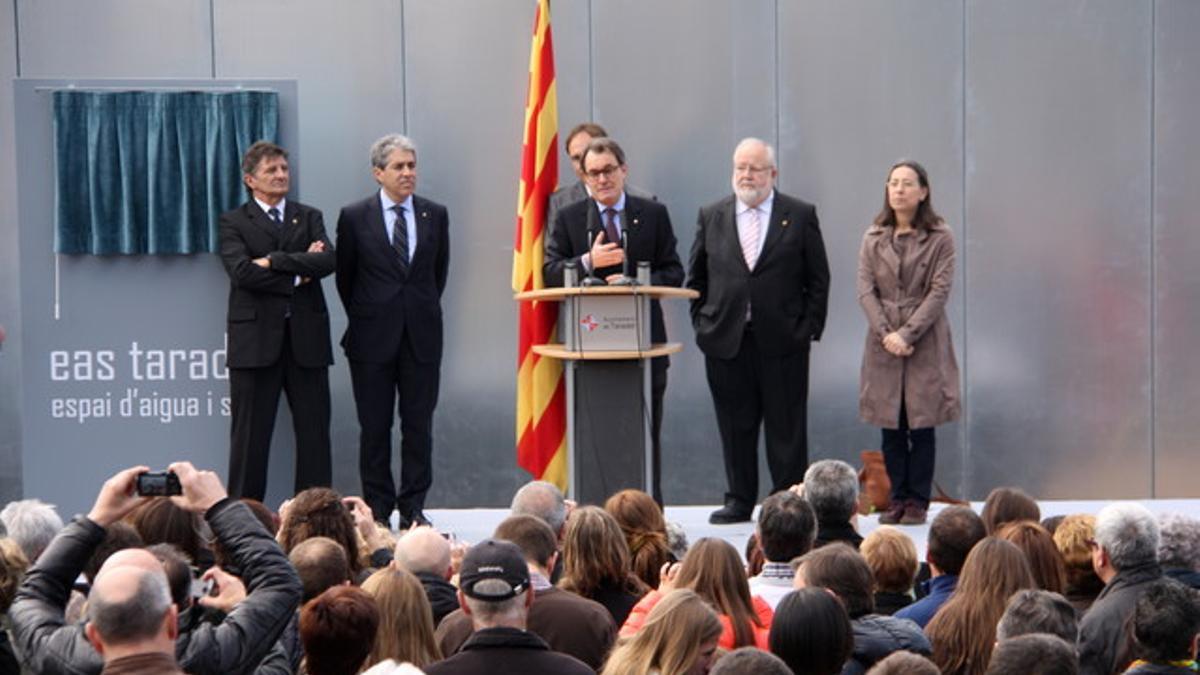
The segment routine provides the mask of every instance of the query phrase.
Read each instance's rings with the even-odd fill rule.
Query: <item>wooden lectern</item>
[[[535,354],[564,361],[567,419],[568,495],[581,504],[600,504],[617,491],[633,487],[650,493],[652,481],[651,426],[651,359],[682,351],[681,343],[650,343],[650,304],[653,299],[695,298],[699,293],[688,289],[643,285],[547,288],[515,294],[515,300],[560,301],[558,333],[562,343],[533,345]]]

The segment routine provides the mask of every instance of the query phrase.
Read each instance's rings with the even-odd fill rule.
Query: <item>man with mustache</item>
[[[360,429],[360,470],[364,499],[377,521],[387,523],[394,507],[399,510],[401,529],[430,523],[423,511],[425,499],[432,482],[432,421],[438,395],[443,338],[440,298],[447,282],[449,257],[448,216],[446,207],[414,194],[417,180],[416,148],[412,140],[396,133],[377,139],[370,151],[371,170],[381,190],[342,209],[337,226],[337,287],[348,318],[348,327],[341,343],[348,358]],[[401,479],[398,492],[392,477],[391,457],[394,409],[401,419]]]
[[[706,372],[716,412],[728,484],[723,507],[709,515],[713,525],[750,521],[758,490],[757,443],[760,423],[765,429],[767,458],[775,493],[802,481],[808,463],[806,416],[809,342],[819,339],[825,322],[829,280],[828,265],[814,205],[775,191],[777,172],[774,149],[762,140],[747,137],[738,144],[733,155],[733,194],[701,209],[690,259],[687,286],[701,293],[690,305],[697,343],[705,355]]]

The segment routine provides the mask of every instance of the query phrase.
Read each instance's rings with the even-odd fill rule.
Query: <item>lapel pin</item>
[[[428,213],[423,211],[421,215],[422,215],[423,218],[427,218],[428,217]]]
[[[785,219],[783,221],[782,219],[781,226],[783,227],[787,227],[789,224],[789,220]]]
[[[639,224],[639,220],[635,218],[632,221],[633,226],[634,225],[638,225]]]
[[[292,221],[293,224],[298,224],[298,217],[294,217]]]

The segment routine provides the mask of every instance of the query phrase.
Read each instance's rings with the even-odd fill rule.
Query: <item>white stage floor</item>
[[[668,506],[665,511],[667,519],[682,525],[691,543],[702,537],[719,537],[733,544],[740,552],[744,552],[745,544],[754,527],[753,522],[721,526],[708,524],[708,516],[717,506]],[[426,512],[439,530],[452,533],[459,539],[469,542],[477,542],[490,536],[496,525],[508,515],[507,509],[431,509]],[[1094,514],[1111,502],[1102,500],[1075,501],[1061,500],[1039,501],[1042,517],[1083,513]],[[1154,513],[1178,512],[1200,518],[1200,499],[1172,499],[1168,500],[1137,500]],[[919,526],[897,526],[913,538],[919,553],[923,560],[929,525]],[[877,515],[859,517],[858,528],[863,537],[879,525]],[[932,504],[929,521],[945,504]],[[972,506],[977,513],[982,509],[983,502],[973,502]]]

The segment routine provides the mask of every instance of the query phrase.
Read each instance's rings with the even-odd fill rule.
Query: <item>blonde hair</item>
[[[636,634],[619,640],[602,670],[600,675],[643,675],[654,670],[661,675],[684,675],[697,660],[702,645],[719,637],[723,629],[717,614],[696,592],[686,589],[677,589],[666,594],[648,614],[644,625]]]
[[[374,598],[380,613],[380,620],[374,646],[365,663],[364,668],[390,658],[398,662],[408,661],[422,668],[442,659],[442,654],[435,639],[432,610],[420,581],[412,573],[393,567],[387,567],[374,572],[362,585],[362,589]]]
[[[685,557],[675,581],[677,587],[693,589],[718,612],[729,617],[734,637],[733,647],[755,646],[755,627],[763,627],[763,623],[755,611],[744,568],[737,550],[730,544],[722,539],[707,537],[698,540]]]
[[[875,579],[877,591],[902,593],[910,591],[919,566],[915,544],[909,537],[897,528],[889,526],[881,526],[869,534],[860,545],[860,550],[871,569]]]
[[[29,562],[19,544],[10,538],[0,538],[0,613],[6,613],[14,599],[16,591],[22,580],[29,566]]]
[[[1053,535],[1054,543],[1063,557],[1064,562],[1068,570],[1093,570],[1090,544],[1095,532],[1095,516],[1087,514],[1068,515],[1059,525]]]

